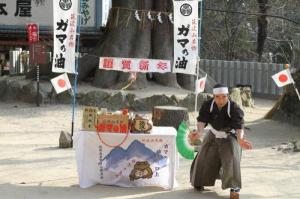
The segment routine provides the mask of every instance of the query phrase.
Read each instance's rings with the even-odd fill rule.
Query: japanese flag
[[[196,94],[203,92],[204,92],[206,81],[207,75],[206,73],[205,77],[201,78],[197,80],[196,81],[195,86],[195,90]]]
[[[273,80],[274,80],[278,87],[282,87],[289,84],[294,83],[294,81],[292,77],[289,69],[284,69],[286,70],[283,70],[276,74],[272,76]]]
[[[71,88],[72,88],[68,77],[66,72],[65,74],[64,72],[64,74],[58,76],[52,79],[51,78],[51,82],[56,91],[57,95],[58,94],[67,90]]]

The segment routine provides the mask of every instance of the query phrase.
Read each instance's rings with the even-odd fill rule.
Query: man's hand
[[[248,141],[244,139],[238,139],[238,142],[241,147],[245,149],[249,150],[253,148],[251,143]]]
[[[236,129],[237,135],[237,140],[240,146],[243,148],[248,150],[253,148],[251,143],[245,139],[244,138],[244,130],[242,129]]]
[[[197,140],[199,140],[202,134],[200,131],[192,130],[194,131],[192,131],[188,134],[189,142],[192,146]]]

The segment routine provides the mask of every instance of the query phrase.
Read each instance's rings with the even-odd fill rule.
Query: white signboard
[[[126,72],[139,72],[146,73],[153,72],[162,73],[171,72],[171,68],[170,61],[168,60],[150,59],[132,58],[128,58],[108,57],[100,57],[99,68],[101,69],[110,70],[114,70]]]
[[[53,42],[54,40],[53,55],[53,59],[52,72],[62,73],[66,72],[67,73],[75,73],[75,58],[76,36],[77,19],[78,7],[77,0],[65,0],[67,1],[54,0],[53,3],[54,12],[53,15],[54,22],[53,26],[54,31],[54,35]]]
[[[175,170],[177,165],[176,144],[176,129],[169,127],[155,127],[150,134],[130,134],[123,143],[125,134],[115,133],[99,133],[88,131],[83,131],[75,133],[74,140],[76,155],[77,167],[80,187],[85,188],[92,186],[96,184],[115,185],[125,187],[159,186],[168,189],[173,189],[175,182]],[[112,147],[107,145],[114,145],[122,143],[120,146]],[[98,136],[101,136],[101,142]]]
[[[174,0],[174,56],[173,73],[182,73],[195,75],[196,71],[198,52],[198,0]]]
[[[0,0],[0,25],[17,26],[24,26],[29,23],[39,23],[40,27],[49,26],[53,26],[53,2],[68,2],[69,0],[45,0],[38,4],[33,0]],[[82,27],[96,27],[96,0],[81,0],[82,4]],[[80,2],[74,0],[70,0],[74,5],[74,2]]]

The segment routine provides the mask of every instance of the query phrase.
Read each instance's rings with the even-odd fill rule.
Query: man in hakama
[[[251,143],[244,139],[244,114],[240,107],[233,101],[229,100],[227,87],[218,83],[213,90],[213,99],[204,102],[199,112],[199,116],[197,118],[197,130],[190,132],[189,137],[190,141],[193,142],[198,139],[200,139],[203,134],[205,127],[209,124],[211,128],[204,138],[201,146],[192,164],[190,174],[190,180],[193,187],[200,191],[204,190],[204,186],[214,186],[216,178],[221,178],[222,184],[222,189],[230,188],[230,199],[239,199],[239,192],[242,186],[241,179],[241,171],[240,167],[241,153],[241,148],[247,149],[251,149],[252,147]]]

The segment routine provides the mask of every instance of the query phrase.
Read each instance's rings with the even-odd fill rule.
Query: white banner
[[[78,0],[69,0],[63,1],[57,0],[53,0],[53,16],[54,22],[53,26],[54,32],[53,63],[52,68],[52,72],[63,73],[65,72],[70,73],[75,73],[75,58],[76,36],[77,19],[78,7]]]
[[[126,72],[139,72],[146,73],[153,72],[162,73],[171,72],[171,68],[170,61],[168,60],[149,59],[133,58],[129,58],[109,57],[100,57],[99,68],[101,69],[110,70],[114,70]]]
[[[196,71],[198,52],[198,0],[174,0],[174,56],[173,73],[182,73],[195,75]]]
[[[125,134],[115,133],[98,133],[103,141],[101,142],[96,132],[90,131],[82,131],[75,133],[74,140],[74,144],[76,151],[77,168],[79,177],[79,183],[80,187],[85,188],[92,186],[96,184],[114,185],[126,187],[159,186],[168,189],[172,189],[175,184],[175,170],[178,165],[178,158],[176,150],[176,130],[172,127],[153,127],[151,134],[139,134],[130,133],[126,140],[123,142]],[[121,143],[121,146],[113,147],[108,146],[109,144],[115,146]]]
[[[110,8],[111,10],[112,5],[112,1],[110,0],[102,0],[102,21],[101,23],[103,27],[105,27],[108,19]]]

